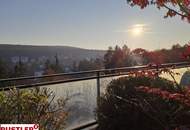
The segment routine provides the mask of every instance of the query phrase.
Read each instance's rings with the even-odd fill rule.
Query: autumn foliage
[[[148,71],[149,72],[143,71],[136,74],[132,74],[127,77],[123,77],[112,81],[108,86],[104,95],[100,99],[99,107],[97,111],[98,111],[98,115],[99,127],[98,129],[102,130],[106,129],[113,130],[127,130],[125,129],[134,130],[140,130],[138,129],[145,130],[190,130],[190,119],[189,121],[190,116],[189,112],[190,108],[190,89],[181,87],[181,89],[179,89],[175,82],[170,81],[163,78],[157,77],[154,72]]]
[[[152,88],[144,86],[139,86],[141,87],[137,87],[136,90],[139,91],[149,94],[150,94],[161,97],[163,99],[168,100],[177,101],[177,102],[187,106],[190,107],[190,89],[188,88],[185,89],[181,92],[173,92],[173,93],[166,90],[163,90],[159,88]]]
[[[32,123],[41,125],[40,126],[40,130],[59,130],[64,128],[66,119],[68,114],[65,110],[65,106],[66,100],[61,98],[57,99],[59,100],[54,100],[55,96],[54,91],[53,93],[50,89],[44,88],[35,88],[31,89],[19,90],[15,88],[14,88],[7,91],[1,91],[0,94],[0,109],[1,113],[0,114],[0,123],[3,124],[32,124]]]
[[[115,46],[115,48],[109,47],[108,51],[107,52],[104,56],[104,64],[106,69],[113,68],[125,67],[132,66],[140,65],[155,64],[159,65],[160,64],[167,63],[171,63],[182,62],[187,61],[187,57],[190,56],[190,49],[189,44],[182,46],[178,44],[171,46],[171,49],[164,49],[152,51],[146,50],[141,48],[137,48],[133,50],[132,50],[125,45],[123,47]]]
[[[180,16],[182,20],[188,20],[186,21],[190,22],[190,0],[127,0],[128,3],[132,6],[138,6],[142,9],[148,6],[149,5],[155,5],[158,9],[165,8],[167,11],[165,16],[164,16],[165,18],[169,17]]]

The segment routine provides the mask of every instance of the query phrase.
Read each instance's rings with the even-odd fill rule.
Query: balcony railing
[[[123,76],[127,75],[131,72],[147,70],[155,70],[157,71],[161,69],[167,68],[176,69],[190,67],[190,63],[188,62],[182,62],[178,63],[173,63],[157,65],[146,65],[142,66],[126,67],[110,69],[106,69],[87,71],[80,72],[64,73],[55,74],[39,76],[33,76],[23,77],[4,79],[0,79],[0,86],[1,86],[0,90],[8,90],[13,86],[18,89],[22,89],[34,87],[39,87],[43,86],[59,84],[80,81],[95,79],[96,81],[97,93],[96,91],[97,96],[97,100],[100,96],[101,91],[100,87],[101,88],[100,80],[103,78],[113,77],[116,76]],[[70,128],[73,130],[78,130],[88,128],[98,124],[96,120],[94,120],[84,124],[80,125],[76,127]],[[56,76],[56,79],[52,80],[52,78],[55,78]],[[53,81],[48,81],[49,78],[50,79]],[[43,80],[43,79],[47,79],[47,80]]]

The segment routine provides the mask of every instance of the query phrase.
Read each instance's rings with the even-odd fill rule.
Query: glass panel
[[[125,77],[123,76],[115,76],[113,77],[103,78],[99,81],[102,81],[100,82],[101,88],[100,92],[101,90],[101,93],[104,93],[108,84],[112,81],[112,80],[117,79],[121,77]]]
[[[178,73],[178,75],[174,75],[174,77],[177,82],[178,83],[182,85],[188,85],[189,84],[190,86],[190,68],[189,67],[187,68],[174,69],[172,70],[174,73]],[[167,73],[164,73],[160,75],[160,76],[170,80],[173,81],[174,81],[171,75]]]
[[[66,110],[68,113],[68,117],[66,123],[66,128],[68,129],[72,127],[77,126],[84,123],[89,121],[95,119],[96,97],[97,99],[96,79],[92,80],[90,80],[80,81],[68,83],[52,85],[46,86],[46,87],[51,89],[55,94],[55,99],[53,100],[57,100],[59,98],[64,98],[64,99],[68,98],[68,100],[66,106]]]

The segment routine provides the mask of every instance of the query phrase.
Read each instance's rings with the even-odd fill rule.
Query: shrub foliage
[[[140,130],[138,129],[145,130],[173,130],[177,128],[180,129],[184,127],[188,128],[190,124],[190,107],[183,103],[178,100],[173,100],[173,98],[165,98],[157,94],[151,93],[153,92],[139,91],[146,89],[141,86],[148,86],[150,89],[150,91],[155,90],[161,90],[164,92],[173,93],[174,97],[176,93],[182,93],[175,85],[174,83],[168,80],[162,78],[156,77],[158,78],[153,78],[142,76],[137,77],[125,77],[114,80],[109,84],[105,93],[99,100],[99,106],[97,110],[98,120],[99,125],[98,129],[101,130]]]
[[[7,124],[5,123],[12,124],[16,124],[14,123],[21,124],[39,124],[40,128],[40,130],[56,130],[61,129],[65,126],[64,122],[67,116],[67,114],[64,109],[65,104],[66,100],[62,99],[58,99],[55,103],[53,92],[52,92],[46,88],[41,89],[37,88],[33,89],[21,90],[14,89],[10,89],[10,91],[1,91],[0,94],[0,123],[3,124]]]

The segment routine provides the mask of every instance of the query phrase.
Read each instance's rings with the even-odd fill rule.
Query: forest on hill
[[[182,46],[179,44],[175,44],[169,49],[163,49],[151,51],[141,48],[131,49],[126,45],[120,47],[117,45],[114,47],[109,47],[107,51],[99,50],[89,50],[71,47],[66,47],[34,46],[23,46],[1,45],[0,50],[1,51],[0,58],[0,78],[5,78],[25,76],[32,75],[38,76],[46,74],[52,74],[56,73],[84,71],[88,70],[105,69],[133,66],[139,65],[156,64],[182,62],[187,60],[185,56],[189,49],[189,43]],[[11,60],[4,60],[5,58]]]

